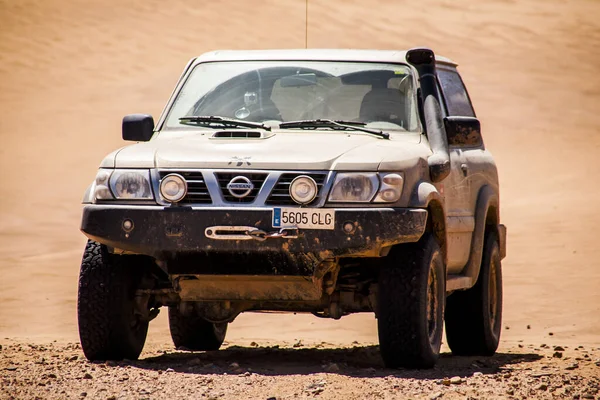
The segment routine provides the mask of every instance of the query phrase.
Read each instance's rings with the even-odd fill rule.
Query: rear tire
[[[148,330],[148,323],[135,314],[134,300],[137,287],[140,282],[143,272],[139,256],[121,256],[108,253],[106,246],[94,241],[89,240],[85,249],[80,270],[77,309],[80,340],[84,354],[90,361],[103,360],[137,359],[143,348]]]
[[[446,333],[448,344],[453,354],[469,356],[475,355],[490,356],[496,352],[499,342],[501,332],[502,310],[502,284],[501,261],[497,236],[495,232],[488,232],[486,235],[480,272],[476,284],[470,289],[453,293],[447,298],[446,317]]]
[[[215,324],[208,321],[203,318],[196,315],[191,315],[187,316],[180,313],[179,308],[172,305],[169,309],[169,325],[172,339],[176,348],[183,347],[190,350],[199,351],[211,351],[218,350],[221,346],[225,338],[228,324],[224,323]]]
[[[381,354],[386,367],[391,368],[405,367],[410,368],[432,368],[438,359],[442,338],[446,279],[444,262],[438,243],[432,235],[426,233],[418,243],[393,248],[380,272],[378,284],[378,329]]]

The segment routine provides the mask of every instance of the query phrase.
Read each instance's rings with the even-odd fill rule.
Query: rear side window
[[[460,116],[475,117],[475,114],[465,87],[459,75],[456,71],[442,69],[438,69],[437,73],[446,103],[449,116]]]

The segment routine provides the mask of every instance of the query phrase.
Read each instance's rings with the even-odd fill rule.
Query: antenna
[[[308,38],[308,0],[305,0],[305,48],[307,48]]]

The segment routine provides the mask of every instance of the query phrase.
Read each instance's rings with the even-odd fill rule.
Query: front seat
[[[365,95],[360,106],[359,117],[359,121],[367,123],[377,121],[382,121],[392,123],[406,128],[408,125],[405,109],[405,98],[401,92],[397,89],[385,88],[374,88]]]

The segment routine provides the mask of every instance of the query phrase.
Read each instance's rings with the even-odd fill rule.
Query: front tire
[[[199,351],[209,351],[218,350],[221,346],[225,338],[227,329],[227,323],[220,323],[218,324],[212,323],[197,315],[183,315],[176,306],[169,306],[169,325],[172,339],[176,348],[182,347],[190,350]]]
[[[386,367],[391,368],[405,367],[410,368],[432,368],[439,356],[443,331],[443,323],[446,279],[444,262],[438,243],[431,234],[425,234],[419,242],[393,249],[381,269],[378,282],[378,329],[381,354]]]
[[[487,356],[493,355],[498,348],[501,331],[502,309],[502,284],[501,261],[497,236],[495,232],[488,232],[486,235],[480,272],[476,284],[470,289],[453,293],[447,298],[446,319],[446,334],[449,346],[453,354],[458,355],[470,356],[474,355]]]
[[[138,256],[122,256],[110,254],[105,246],[97,242],[89,240],[85,249],[80,270],[77,309],[80,340],[84,354],[90,361],[105,360],[137,359],[143,348],[148,330],[148,322],[136,315],[134,306],[135,292],[140,281],[143,273]]]

